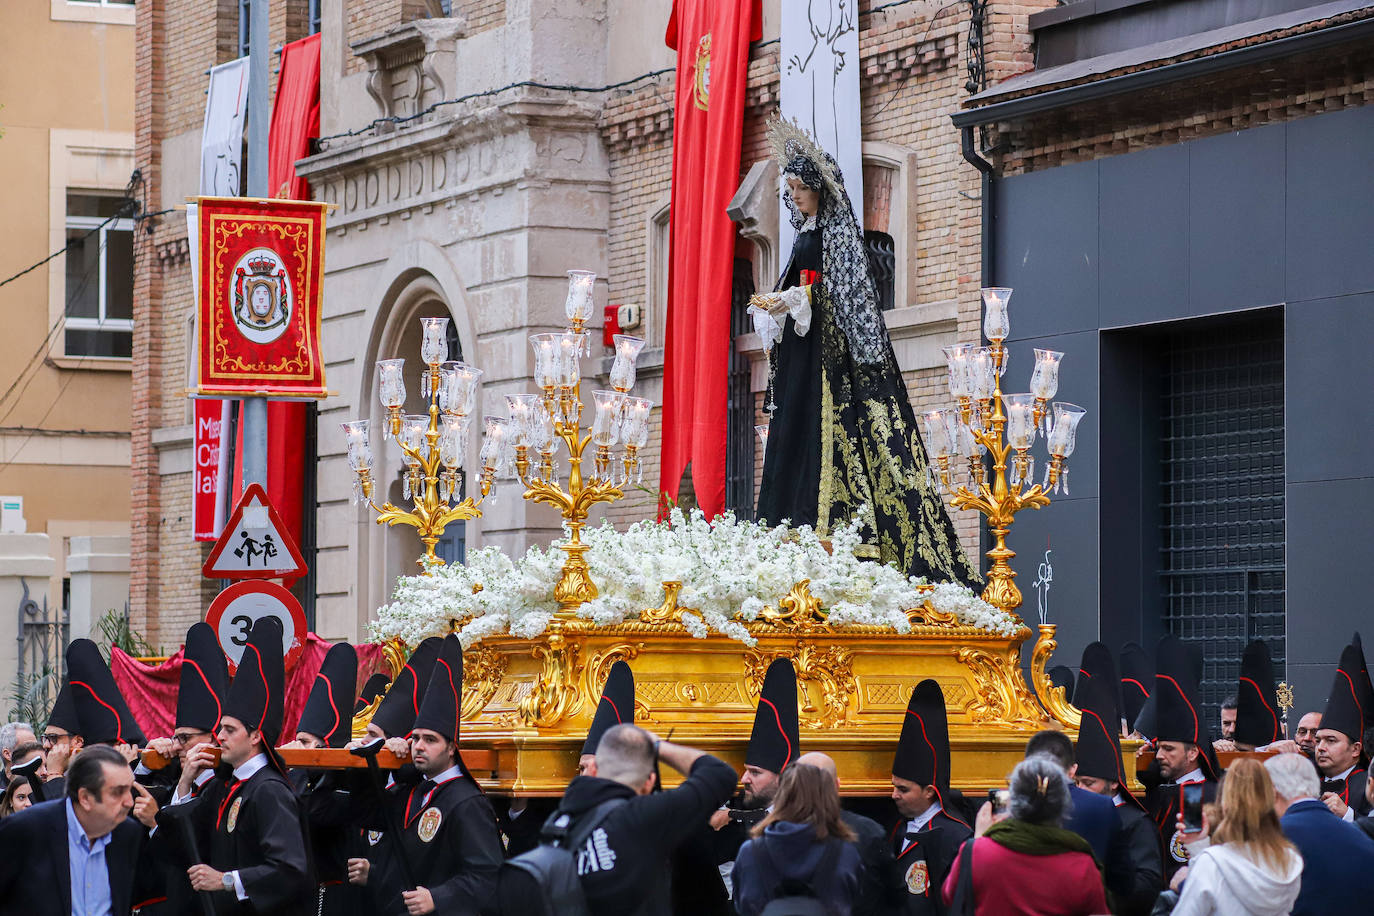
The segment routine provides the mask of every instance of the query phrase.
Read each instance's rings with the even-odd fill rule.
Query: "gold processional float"
[[[407,509],[373,503],[368,420],[344,423],[356,497],[376,510],[378,524],[414,526],[425,548],[420,576],[432,575],[442,566],[433,549],[448,524],[476,517],[506,464],[525,487],[523,498],[558,508],[568,531],[554,594],[558,607],[542,633],[529,638],[493,632],[465,648],[461,745],[470,767],[489,792],[513,795],[560,795],[571,777],[611,665],[622,659],[635,671],[635,723],[742,766],[764,673],[773,659],[788,658],[797,670],[803,746],[835,758],[847,796],[890,793],[891,763],[910,693],[924,677],[938,680],[946,697],[955,786],[964,789],[1001,785],[1033,732],[1050,726],[1076,731],[1080,714],[1045,674],[1056,645],[1054,624],[1041,624],[1030,662],[1034,693],[1022,676],[1021,648],[1032,633],[1014,612],[1022,603],[1005,538],[1018,511],[1046,506],[1066,476],[1082,408],[1055,401],[1060,353],[1038,349],[1030,394],[1002,395],[1009,289],[984,289],[986,347],[963,345],[946,348],[954,407],[923,415],[932,480],[957,508],[975,508],[987,518],[994,541],[984,600],[1012,617],[1009,636],[966,624],[924,599],[905,612],[909,633],[892,626],[833,624],[804,578],[741,624],[755,645],[714,633],[698,638],[685,626],[679,581],[662,581],[662,602],[608,626],[577,616],[578,607],[597,597],[582,536],[589,508],[623,498],[622,484],[641,475],[639,450],[648,442],[650,401],[630,395],[642,340],[619,334],[609,390],[594,392],[595,418],[584,433],[579,357],[588,351],[594,273],[570,270],[566,332],[533,335],[537,394],[508,395],[511,417],[486,417],[477,495],[462,496],[462,461],[481,371],[464,363],[443,362],[446,318],[424,318],[422,388],[429,414],[405,415],[401,359],[378,362],[380,399],[386,410],[384,439],[395,438],[403,456]],[[1033,484],[1030,446],[1043,427],[1050,455],[1043,484]],[[408,648],[398,638],[384,644],[394,677]],[[566,449],[566,479],[555,474],[558,442]],[[361,735],[377,703],[355,717],[354,732]],[[461,629],[470,621],[452,617],[436,633]],[[582,466],[589,446],[594,448],[590,473]]]

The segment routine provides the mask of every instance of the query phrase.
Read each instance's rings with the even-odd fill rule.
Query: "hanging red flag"
[[[199,262],[197,300],[197,394],[208,396],[249,395],[277,397],[320,398],[327,396],[320,338],[325,203],[203,197],[198,199],[198,230]]]
[[[759,0],[675,0],[665,40],[678,54],[674,126],[662,447],[660,489],[676,500],[683,472],[690,462],[697,503],[709,517],[721,513],[724,503],[731,295],[736,228],[725,211],[739,184],[742,127],[749,44],[760,37]]]

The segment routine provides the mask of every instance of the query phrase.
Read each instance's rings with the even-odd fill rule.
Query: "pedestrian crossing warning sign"
[[[254,483],[246,487],[220,537],[214,545],[203,567],[203,575],[207,578],[232,579],[272,578],[295,578],[305,574],[307,565],[261,485]]]

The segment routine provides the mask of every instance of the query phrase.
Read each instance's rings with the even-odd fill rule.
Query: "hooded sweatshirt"
[[[762,837],[750,840],[741,847],[732,873],[736,907],[741,916],[757,916],[776,895],[777,887],[787,880],[808,884],[833,916],[849,916],[852,902],[857,893],[862,865],[860,854],[852,843],[836,840],[840,845],[833,870],[825,875],[814,874],[827,848],[827,843],[816,838],[815,829],[809,824],[780,821],[769,824]]]
[[[1277,871],[1265,862],[1252,859],[1237,845],[1224,844],[1208,847],[1193,858],[1177,904],[1172,916],[1286,916],[1291,910],[1300,890],[1303,867],[1302,857],[1294,850],[1288,849],[1286,865]]]

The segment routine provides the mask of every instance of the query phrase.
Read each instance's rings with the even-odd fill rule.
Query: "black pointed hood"
[[[1357,689],[1363,715],[1363,725],[1366,730],[1374,726],[1374,686],[1371,682],[1368,672],[1367,660],[1363,650],[1361,636],[1357,630],[1353,635],[1351,644],[1359,654],[1360,666],[1360,677],[1355,679]]]
[[[634,675],[628,664],[623,661],[616,661],[610,670],[590,727],[580,753],[584,756],[594,754],[604,732],[615,725],[634,722]]]
[[[1094,679],[1109,685],[1109,694],[1117,711],[1121,708],[1120,687],[1115,658],[1106,645],[1098,640],[1085,646],[1081,660],[1071,701],[1075,707],[1082,708],[1078,699],[1087,682]]]
[[[410,733],[418,713],[443,641],[440,637],[431,637],[421,642],[411,655],[393,682],[371,720],[388,737],[405,737]]]
[[[893,775],[923,786],[934,785],[943,798],[950,785],[950,751],[945,700],[939,684],[931,678],[920,682],[912,692],[900,734],[892,768]]]
[[[55,700],[47,720],[48,724],[61,728],[73,735],[79,735],[81,731],[80,721],[78,717],[69,679],[64,679]]]
[[[1082,713],[1076,750],[1079,775],[1116,782],[1123,797],[1144,811],[1143,804],[1130,793],[1128,778],[1123,767],[1119,736],[1120,713],[1113,700],[1112,682],[1095,677],[1084,680],[1075,696],[1075,704]]]
[[[359,714],[378,697],[385,693],[390,684],[391,680],[384,672],[376,672],[367,679],[354,705],[354,716]]]
[[[283,723],[284,691],[283,628],[277,617],[265,616],[253,622],[235,674],[225,695],[222,716],[235,718],[247,729],[261,731],[270,762],[281,772],[286,771],[275,750],[280,738]]]
[[[78,732],[87,744],[124,743],[140,746],[146,743],[146,739],[117,686],[106,662],[95,643],[88,639],[78,638],[67,647],[66,656],[67,673],[77,720],[81,726]]]
[[[1263,640],[1256,639],[1247,644],[1242,658],[1237,690],[1237,711],[1234,742],[1257,747],[1265,746],[1281,739],[1283,735],[1269,648]]]
[[[428,729],[438,733],[451,742],[459,741],[463,674],[463,649],[458,636],[451,633],[443,639],[439,654],[433,666],[431,676],[412,729]]]
[[[1199,764],[1210,779],[1216,781],[1219,777],[1219,770],[1204,722],[1199,697],[1197,661],[1186,645],[1176,636],[1170,634],[1161,638],[1157,651],[1155,689],[1153,694],[1156,740],[1194,744],[1199,750]]]
[[[227,661],[214,629],[204,622],[198,622],[189,629],[186,636],[180,675],[174,726],[192,728],[198,731],[212,733],[217,729],[222,710],[222,704],[229,682]]]
[[[1127,722],[1134,724],[1140,715],[1154,688],[1154,670],[1149,655],[1143,647],[1134,642],[1127,642],[1123,648],[1120,657],[1121,695],[1121,709]]]
[[[1323,714],[1320,727],[1337,731],[1345,735],[1352,741],[1362,741],[1365,714],[1361,700],[1361,669],[1363,662],[1359,648],[1352,643],[1343,650]]]
[[[799,756],[799,711],[795,669],[788,659],[775,659],[769,667],[765,675],[745,760],[746,764],[780,773]]]
[[[357,673],[357,653],[353,646],[345,642],[332,645],[324,658],[295,730],[321,738],[329,748],[343,748],[351,737],[352,714],[350,701],[356,689]]]

